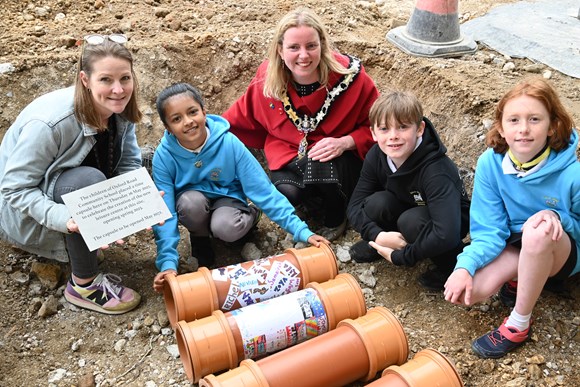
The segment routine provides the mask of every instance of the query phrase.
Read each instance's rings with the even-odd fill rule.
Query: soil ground
[[[242,93],[264,56],[277,20],[290,9],[303,4],[313,7],[324,19],[339,50],[360,58],[381,91],[394,87],[411,89],[418,95],[448,148],[449,155],[460,167],[470,191],[476,159],[485,148],[483,138],[500,95],[520,79],[537,72],[551,71],[551,79],[578,123],[580,119],[580,81],[525,59],[506,58],[480,44],[477,54],[451,59],[432,59],[407,56],[384,38],[389,28],[406,23],[416,3],[411,0],[348,1],[344,0],[299,1],[163,0],[20,0],[3,2],[0,11],[0,64],[10,63],[15,71],[0,74],[0,138],[24,106],[41,94],[73,83],[79,49],[73,43],[88,33],[124,33],[129,36],[141,89],[140,105],[146,116],[138,128],[139,145],[155,146],[163,131],[154,109],[156,94],[164,87],[176,81],[188,81],[204,91],[210,113],[221,113]],[[153,292],[155,246],[150,233],[143,231],[128,239],[126,246],[109,249],[102,264],[103,270],[121,275],[125,283],[139,291],[144,299],[137,310],[116,318],[73,308],[62,299],[63,286],[68,274],[67,265],[56,265],[63,270],[55,290],[41,283],[31,270],[42,259],[0,242],[0,386],[83,386],[189,386],[180,359],[170,354],[175,342],[173,333],[166,328],[165,307],[161,296]],[[580,386],[580,316],[578,279],[572,279],[563,293],[544,293],[534,311],[535,329],[531,343],[500,360],[481,360],[472,354],[469,341],[497,325],[510,311],[495,299],[466,309],[445,303],[441,294],[426,292],[416,284],[416,278],[427,266],[427,262],[409,270],[381,262],[357,265],[344,261],[339,268],[356,276],[371,273],[376,282],[362,282],[369,308],[382,304],[398,316],[409,338],[410,356],[425,348],[437,349],[453,361],[466,386]],[[265,257],[284,251],[284,232],[264,217],[252,239]],[[460,22],[483,15],[492,8],[511,1],[468,0],[460,2]],[[241,248],[217,245],[220,265],[238,262]],[[337,251],[346,249],[360,236],[351,229],[332,246]],[[56,314],[39,318],[39,308],[53,297],[57,300]],[[185,263],[189,246],[180,246]],[[514,64],[513,69],[503,68],[508,61]]]

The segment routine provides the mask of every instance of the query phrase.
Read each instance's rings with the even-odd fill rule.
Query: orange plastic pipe
[[[282,254],[256,260],[210,270],[202,266],[196,272],[175,276],[167,276],[163,293],[169,320],[173,328],[180,320],[189,321],[209,316],[216,310],[228,311],[293,292],[301,289],[310,282],[324,282],[335,277],[338,273],[336,257],[331,248],[324,243],[319,247],[312,246],[302,249],[289,248]]]
[[[391,366],[384,370],[381,378],[367,385],[367,387],[464,387],[463,383],[459,374],[452,363],[441,353],[433,349],[426,349],[417,353],[413,359],[400,366]]]
[[[181,359],[188,378],[195,383],[202,377],[211,373],[237,367],[242,359],[256,359],[312,338],[334,329],[340,321],[349,318],[358,318],[367,312],[361,288],[352,275],[343,272],[333,279],[321,284],[314,282],[309,284],[306,289],[229,312],[216,311],[210,316],[190,322],[179,321],[176,328],[176,337]]]
[[[358,380],[368,381],[375,377],[377,372],[393,364],[402,364],[408,357],[408,342],[402,326],[393,314],[384,307],[375,307],[365,315],[354,320],[348,319],[341,321],[335,330],[256,361],[249,359],[243,360],[239,367],[217,376],[209,375],[200,380],[199,387],[291,387],[295,386],[306,387],[321,387],[343,386]]]

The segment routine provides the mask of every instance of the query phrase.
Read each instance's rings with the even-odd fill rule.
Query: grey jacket
[[[68,262],[68,257],[64,242],[64,235],[67,231],[66,224],[70,217],[69,211],[64,204],[59,204],[53,201],[53,194],[56,181],[63,171],[79,166],[91,150],[96,141],[94,137],[96,130],[79,122],[75,117],[73,108],[74,86],[46,94],[36,99],[23,110],[5,134],[0,147],[0,238],[26,251],[46,257]],[[134,124],[116,115],[116,121],[121,150],[121,156],[115,168],[115,174],[121,174],[141,167],[141,154],[137,143]]]

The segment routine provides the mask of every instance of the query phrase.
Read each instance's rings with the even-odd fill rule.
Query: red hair
[[[500,132],[504,109],[507,102],[512,99],[524,95],[532,97],[540,101],[548,111],[550,119],[550,128],[553,133],[548,139],[548,144],[554,151],[559,151],[567,147],[571,136],[574,125],[573,119],[564,107],[555,89],[543,78],[536,77],[522,81],[506,93],[499,102],[495,111],[494,123],[486,136],[486,145],[494,149],[496,153],[505,153],[509,147],[503,137],[501,137]]]

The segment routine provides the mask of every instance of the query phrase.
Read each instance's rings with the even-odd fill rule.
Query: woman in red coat
[[[333,47],[326,30],[317,15],[307,8],[299,8],[285,15],[278,24],[269,52],[269,59],[260,65],[255,76],[245,92],[223,115],[230,123],[232,132],[249,147],[264,150],[273,183],[290,201],[294,206],[305,205],[305,199],[317,198],[322,206],[324,227],[318,232],[329,240],[337,239],[346,229],[346,207],[358,178],[364,157],[374,142],[371,135],[368,114],[370,107],[379,95],[373,80],[366,73],[359,59],[338,53]]]

